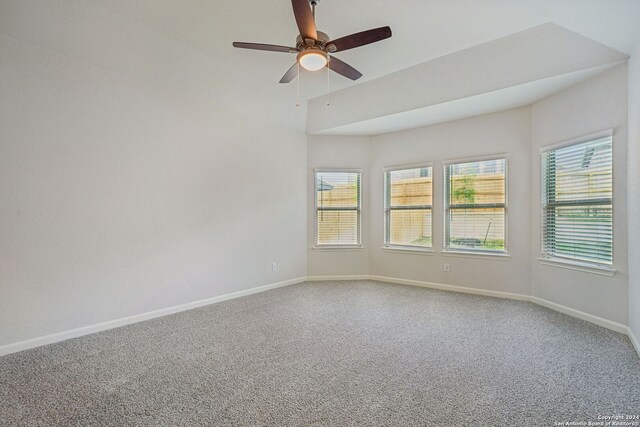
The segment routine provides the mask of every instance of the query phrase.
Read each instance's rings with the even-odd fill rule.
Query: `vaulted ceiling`
[[[339,90],[379,78],[431,60],[550,22],[623,53],[629,54],[640,40],[640,0],[405,0],[383,1],[347,0],[321,0],[317,9],[318,28],[334,38],[382,25],[390,25],[394,33],[391,39],[335,55],[362,71],[363,77],[355,83],[337,75],[330,76],[330,91]],[[303,106],[296,109],[297,86],[295,81],[285,86],[277,82],[295,59],[295,55],[234,49],[230,44],[234,41],[248,41],[288,45],[293,44],[297,33],[290,2],[286,0],[234,1],[192,0],[92,0],[101,10],[119,15],[135,25],[140,25],[212,58],[220,85],[231,94],[229,98],[233,108],[252,118],[302,129],[307,126],[305,100],[322,95],[327,91],[327,79],[324,73],[302,75],[300,90]]]

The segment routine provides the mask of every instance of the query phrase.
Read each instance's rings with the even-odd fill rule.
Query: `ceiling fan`
[[[296,62],[281,78],[280,83],[288,83],[296,77],[299,71],[298,64],[307,70],[316,71],[326,67],[352,80],[356,80],[362,76],[360,72],[351,66],[330,54],[343,51],[376,42],[391,37],[392,33],[389,26],[381,27],[353,34],[333,40],[326,34],[316,29],[315,18],[315,8],[319,0],[292,0],[293,11],[298,28],[300,32],[296,40],[296,47],[292,47],[257,43],[233,42],[233,47],[287,53],[298,53]]]

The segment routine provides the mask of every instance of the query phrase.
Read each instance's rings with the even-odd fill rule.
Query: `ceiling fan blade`
[[[318,38],[316,27],[310,5],[308,0],[292,0],[293,11],[298,28],[303,39],[310,39],[317,40]]]
[[[239,42],[233,42],[233,46],[237,48],[251,49],[258,50],[279,52],[290,53],[298,53],[297,49],[292,47],[282,46],[276,45],[255,43]]]
[[[376,42],[391,37],[392,33],[390,27],[385,26],[353,34],[330,41],[326,46],[334,45],[337,49],[329,51],[338,52],[354,48]]]
[[[327,65],[328,68],[352,80],[356,80],[362,77],[362,73],[357,70],[348,64],[342,61],[337,58],[332,56],[331,59]]]
[[[283,76],[280,81],[280,83],[288,83],[292,81],[298,74],[298,63],[296,62]]]

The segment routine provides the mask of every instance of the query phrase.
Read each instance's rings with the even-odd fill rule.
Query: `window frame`
[[[434,186],[434,173],[433,162],[427,162],[423,163],[385,167],[383,171],[383,249],[390,250],[394,250],[412,252],[433,252],[433,204],[434,196],[433,192]],[[431,168],[431,180],[432,201],[431,205],[416,205],[409,208],[402,209],[428,209],[424,206],[428,206],[431,216],[431,228],[430,232],[432,241],[430,246],[404,245],[393,244],[389,243],[390,229],[390,213],[392,209],[389,202],[389,184],[387,177],[389,172],[413,169],[418,169],[421,168]]]
[[[442,252],[444,255],[451,254],[455,254],[488,257],[498,257],[506,259],[510,258],[508,240],[508,216],[509,194],[509,163],[510,157],[508,153],[500,153],[490,155],[476,156],[467,158],[455,159],[443,161],[443,248]],[[450,247],[450,212],[451,206],[448,193],[449,181],[448,170],[451,165],[489,161],[493,160],[505,160],[505,177],[504,181],[505,193],[505,199],[503,204],[495,204],[483,205],[482,207],[504,208],[504,250],[498,250]]]
[[[313,172],[314,215],[314,249],[363,249],[362,238],[362,187],[363,183],[362,174],[362,169],[354,168],[316,168]],[[320,209],[318,206],[318,200],[317,177],[318,173],[354,173],[358,174],[357,206],[354,208],[344,208]],[[334,211],[351,211],[355,210],[357,213],[357,243],[335,244],[318,244],[319,230],[318,214],[319,210]]]
[[[541,147],[539,150],[540,192],[540,255],[538,259],[542,264],[609,276],[613,276],[616,271],[614,267],[615,259],[615,182],[614,159],[615,154],[614,133],[613,127],[601,131],[553,144]],[[611,139],[611,197],[610,201],[612,211],[611,216],[611,264],[603,263],[591,260],[586,260],[574,258],[547,254],[545,250],[545,211],[548,206],[545,202],[546,176],[543,157],[545,153],[567,147],[586,143],[607,137]],[[583,205],[590,205],[586,203]]]

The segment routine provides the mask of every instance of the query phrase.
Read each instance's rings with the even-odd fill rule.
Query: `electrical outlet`
[[[450,270],[450,264],[446,263],[444,265],[444,270],[445,272],[449,272]]]
[[[275,271],[273,272],[277,271],[277,264],[278,263],[274,262],[272,264],[272,271]]]

